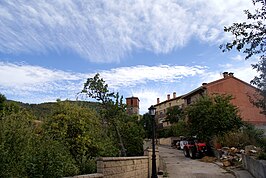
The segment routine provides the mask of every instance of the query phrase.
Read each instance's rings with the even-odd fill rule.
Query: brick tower
[[[136,114],[138,115],[139,113],[139,103],[140,99],[139,101],[138,97],[132,97],[134,96],[126,98],[126,102],[127,108],[126,107],[127,113],[131,115]]]

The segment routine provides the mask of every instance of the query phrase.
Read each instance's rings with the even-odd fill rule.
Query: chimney
[[[231,77],[235,76],[234,75],[234,73],[230,72],[229,75]]]
[[[170,94],[167,95],[167,100],[170,100]]]
[[[223,72],[223,76],[224,78],[228,77],[228,72]]]
[[[176,98],[176,92],[173,92],[173,98]]]
[[[157,104],[161,103],[160,102],[160,98],[157,98]]]

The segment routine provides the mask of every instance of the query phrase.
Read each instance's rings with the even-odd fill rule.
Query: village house
[[[183,101],[182,96],[176,96],[176,92],[173,92],[173,96],[172,99],[169,93],[167,96],[167,100],[160,102],[160,98],[157,98],[157,104],[153,106],[156,107],[156,119],[155,117],[157,124],[157,128],[160,129],[164,127],[167,127],[171,125],[170,122],[167,121],[166,118],[167,109],[175,106],[182,107],[184,100]]]
[[[240,116],[241,116],[242,120],[257,126],[260,127],[265,127],[266,125],[266,116],[262,114],[261,115],[260,109],[259,109],[250,102],[250,97],[252,98],[258,89],[253,86],[235,77],[233,73],[224,72],[223,74],[223,78],[209,83],[203,83],[202,86],[201,86],[194,90],[188,93],[182,97],[184,100],[184,107],[191,104],[201,96],[205,95],[220,94],[227,94],[232,96],[233,98],[231,101],[232,104],[238,107]]]

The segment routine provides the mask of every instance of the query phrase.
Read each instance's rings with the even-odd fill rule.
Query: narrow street
[[[213,163],[209,163],[203,162],[198,159],[193,160],[184,156],[182,150],[173,149],[173,148],[166,146],[159,146],[159,152],[160,156],[163,160],[166,165],[167,170],[167,174],[169,178],[233,178],[235,177],[232,173],[225,170],[219,166]]]

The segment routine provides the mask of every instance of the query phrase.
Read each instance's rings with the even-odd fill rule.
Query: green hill
[[[29,111],[39,120],[43,120],[43,119],[48,117],[53,113],[54,109],[56,106],[56,102],[48,102],[37,104],[31,104],[15,101],[11,100],[6,101],[15,103],[24,108],[25,108]],[[74,103],[81,106],[90,108],[95,110],[98,111],[100,107],[100,103],[96,102],[80,101],[69,101],[69,100],[66,102],[70,102],[74,104]],[[67,101],[63,101],[61,102],[65,102]]]

